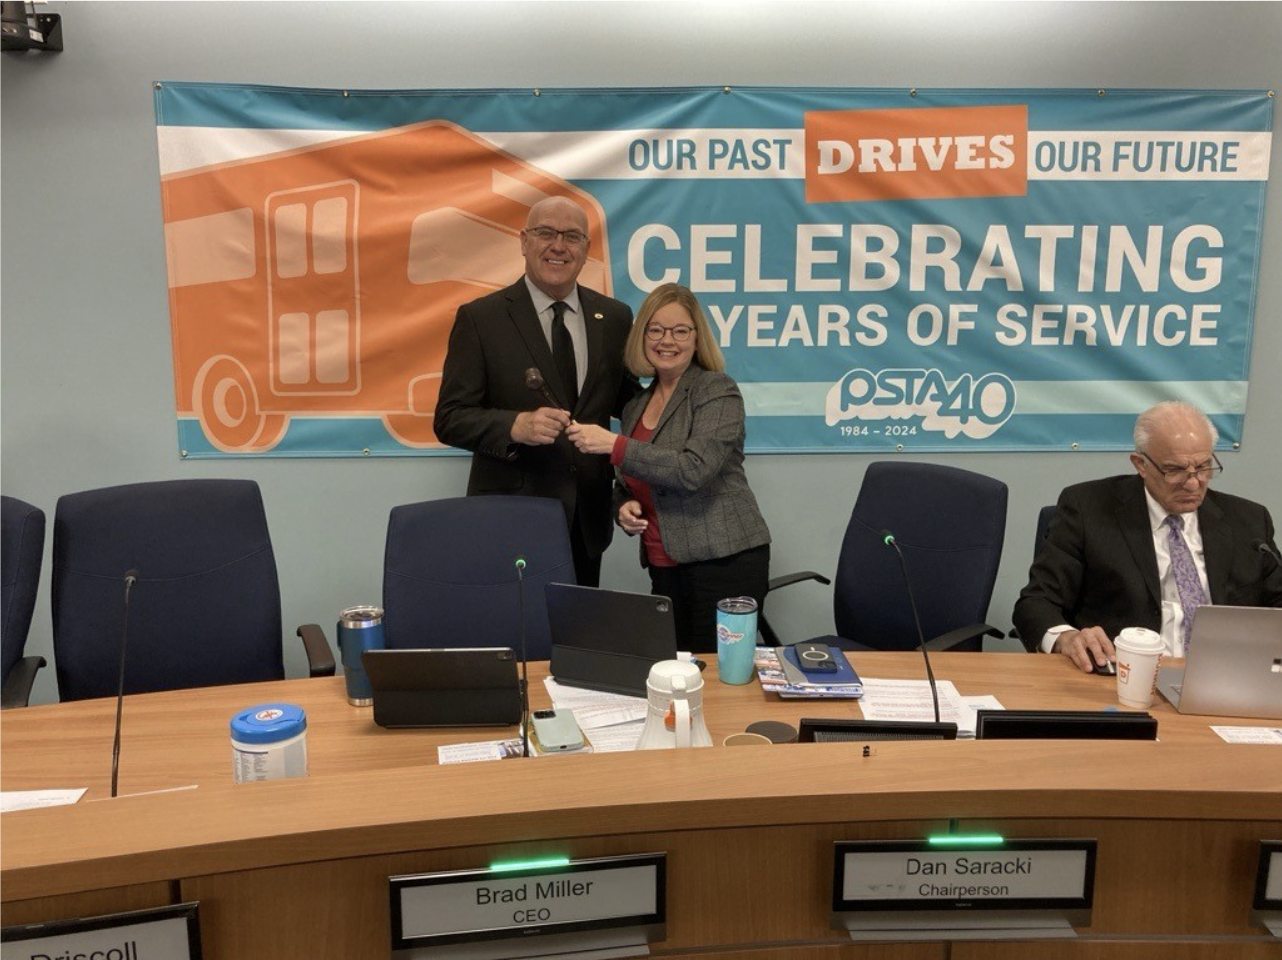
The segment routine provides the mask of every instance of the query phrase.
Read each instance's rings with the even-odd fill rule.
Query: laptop
[[[1185,668],[1169,667],[1159,670],[1158,690],[1181,714],[1269,719],[1282,719],[1282,608],[1241,607],[1213,605],[1199,607],[1195,616]]]
[[[389,728],[517,725],[523,716],[516,656],[510,647],[488,648],[379,649],[364,651],[362,661],[373,689],[373,713],[375,724]]]
[[[647,696],[646,680],[654,662],[676,659],[675,625],[670,598],[549,582],[544,588],[552,643],[550,669],[555,681],[566,685],[634,696]]]

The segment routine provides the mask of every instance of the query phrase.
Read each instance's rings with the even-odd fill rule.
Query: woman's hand
[[[644,532],[648,526],[648,521],[643,518],[641,504],[636,500],[628,500],[620,507],[618,515],[618,524],[628,535],[635,535]]]
[[[566,435],[579,451],[588,454],[611,454],[618,435],[595,424],[581,424],[576,421],[572,421],[566,431]]]

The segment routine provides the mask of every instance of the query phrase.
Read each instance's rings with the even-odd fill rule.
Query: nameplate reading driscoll
[[[942,846],[925,841],[836,843],[835,847],[833,911],[877,910],[1074,909],[1090,908],[1092,900],[1095,848],[1095,840],[994,840],[969,843],[962,839]]]
[[[394,877],[390,881],[393,950],[545,934],[632,927],[660,931],[665,921],[666,854],[646,854],[637,856],[496,866],[489,869]]]
[[[96,917],[8,927],[0,931],[4,960],[143,960],[202,960],[197,903],[187,903],[158,908]]]

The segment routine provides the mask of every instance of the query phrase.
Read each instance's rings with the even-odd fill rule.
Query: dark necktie
[[[552,353],[563,388],[569,410],[573,410],[577,402],[578,395],[577,372],[573,342],[565,323],[564,316],[569,305],[562,301],[557,301],[552,304],[553,315],[552,328]]]
[[[1187,656],[1190,635],[1197,606],[1205,603],[1206,599],[1192,554],[1183,536],[1184,518],[1179,515],[1169,515],[1164,522],[1168,527],[1168,544],[1172,573],[1176,583],[1181,607],[1183,612],[1182,637],[1184,651]]]

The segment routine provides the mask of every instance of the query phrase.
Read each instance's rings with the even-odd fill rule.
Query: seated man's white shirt
[[[1161,596],[1161,608],[1162,624],[1160,633],[1165,647],[1165,656],[1183,657],[1183,609],[1179,599],[1178,588],[1171,567],[1169,544],[1169,529],[1164,525],[1168,512],[1144,489],[1156,555]],[[1204,547],[1196,512],[1181,515],[1184,519],[1183,535],[1194,561],[1207,603],[1211,603],[1205,563]],[[1047,631],[1041,642],[1043,652],[1053,652],[1055,642],[1061,634],[1080,628],[1070,625],[1059,625]]]

